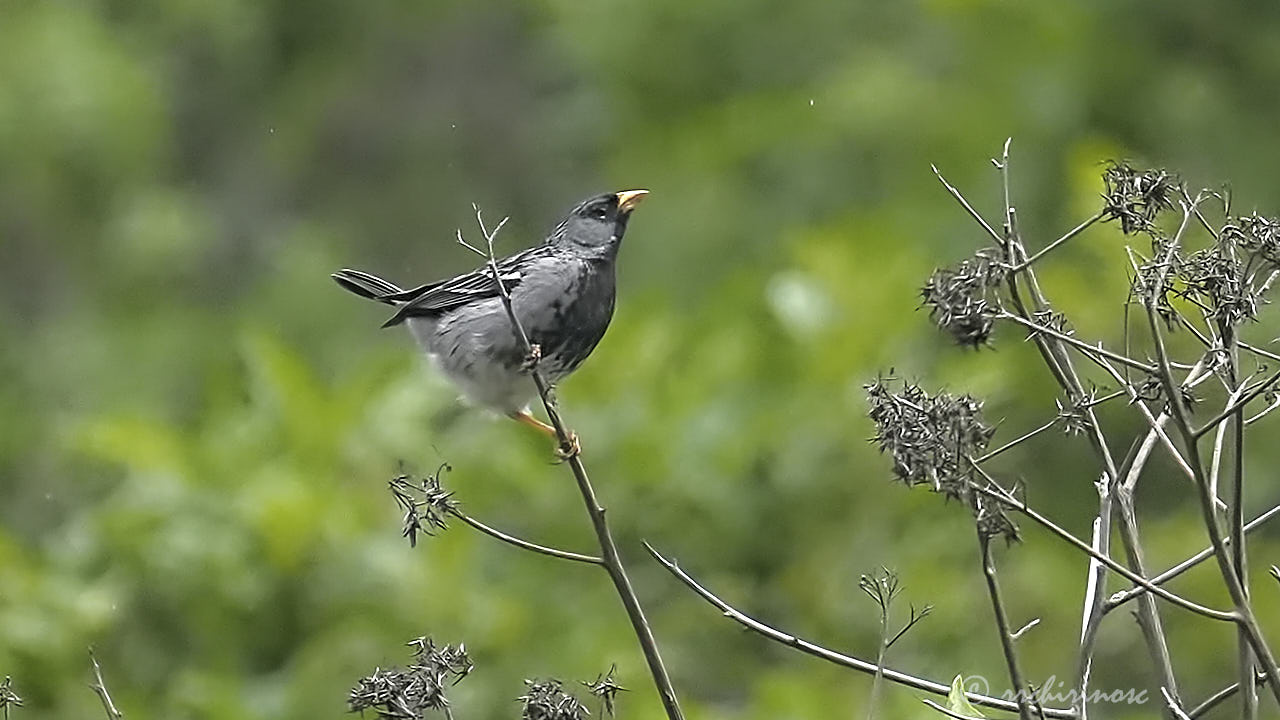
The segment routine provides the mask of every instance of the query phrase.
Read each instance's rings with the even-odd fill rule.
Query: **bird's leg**
[[[554,427],[541,421],[536,418],[526,410],[510,414],[509,416],[514,420],[543,433],[554,440],[558,439],[557,433]]]
[[[558,442],[558,433],[554,427],[539,420],[526,410],[510,414],[512,419],[536,430],[550,437],[553,441]],[[567,444],[558,446],[555,451],[557,455],[562,461],[581,454],[581,448],[577,433],[570,431]]]

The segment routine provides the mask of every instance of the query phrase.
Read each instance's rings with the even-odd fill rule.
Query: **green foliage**
[[[598,570],[525,554],[457,525],[409,549],[386,485],[404,463],[422,473],[450,462],[449,485],[468,514],[537,541],[588,553],[592,538],[570,479],[541,438],[459,405],[400,335],[378,332],[381,313],[338,292],[325,276],[338,266],[362,266],[405,282],[436,278],[475,262],[452,238],[478,202],[490,216],[512,215],[499,250],[532,244],[577,198],[602,188],[650,187],[622,249],[620,309],[602,346],[560,393],[691,719],[859,716],[872,683],[742,634],[684,592],[638,550],[641,536],[680,557],[722,596],[791,631],[873,655],[879,620],[858,605],[860,575],[891,566],[934,614],[895,645],[890,663],[935,678],[1001,669],[997,637],[973,617],[988,610],[964,516],[896,486],[873,446],[861,388],[880,368],[983,399],[1001,443],[1051,413],[1056,390],[1029,346],[1004,341],[997,351],[958,349],[917,310],[918,290],[936,267],[955,266],[984,242],[928,172],[934,161],[987,212],[998,206],[999,180],[984,161],[1008,134],[1017,138],[1018,207],[1025,234],[1042,246],[1098,208],[1104,159],[1148,158],[1206,184],[1230,177],[1240,211],[1280,209],[1274,173],[1276,37],[1280,11],[1189,2],[1042,4],[932,0],[917,3],[617,2],[27,2],[11,0],[0,11],[0,628],[0,676],[12,675],[25,703],[12,717],[88,717],[101,711],[87,685],[86,647],[93,646],[127,718],[308,718],[340,715],[349,689],[373,667],[401,663],[403,638],[426,634],[467,647],[477,671],[449,696],[460,717],[516,717],[525,677],[592,678],[616,662],[619,718],[655,717],[660,708],[617,600]],[[1044,619],[1019,646],[1032,680],[1071,674],[1057,650],[1077,640],[1083,559],[1027,527],[1024,546],[1001,556],[1003,582],[1016,617]],[[1119,342],[1115,308],[1128,287],[1119,228],[1104,226],[1066,247],[1040,278],[1082,327]],[[1049,434],[1001,460],[1063,524],[1079,532],[1089,521],[1094,470],[1082,439]],[[1168,513],[1147,523],[1149,563],[1164,566],[1203,546],[1184,482],[1168,472],[1139,489]],[[1172,651],[1190,696],[1225,684],[1218,658],[1230,639],[1170,628]],[[1100,645],[1109,686],[1147,686],[1137,628],[1115,618]],[[909,692],[886,685],[879,717],[919,717]],[[1215,577],[1207,570],[1178,581],[1185,594],[1211,602]],[[1260,444],[1248,461],[1256,473],[1280,461],[1280,449]]]

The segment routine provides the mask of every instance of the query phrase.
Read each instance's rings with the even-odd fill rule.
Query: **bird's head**
[[[560,224],[552,236],[552,241],[584,249],[597,251],[616,248],[624,234],[630,214],[637,204],[648,194],[648,190],[638,189],[601,194],[588,199],[576,206]]]

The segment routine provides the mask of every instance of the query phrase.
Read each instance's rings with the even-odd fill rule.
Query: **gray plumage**
[[[571,374],[592,352],[608,328],[615,305],[615,262],[630,212],[647,191],[639,190],[605,194],[589,198],[573,209],[542,244],[497,261],[503,284],[511,295],[513,310],[532,342],[542,351],[537,367],[552,384]],[[405,290],[374,275],[345,269],[331,275],[341,286],[361,296],[394,306],[396,311],[383,327],[406,324],[424,351],[470,401],[512,416],[523,412],[536,389],[523,369],[527,356],[505,310],[489,267],[485,266],[463,275]]]

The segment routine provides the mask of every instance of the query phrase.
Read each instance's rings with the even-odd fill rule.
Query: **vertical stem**
[[[1243,596],[1248,602],[1249,588],[1247,569],[1247,547],[1244,535],[1244,477],[1243,458],[1244,432],[1244,413],[1242,405],[1228,421],[1232,435],[1233,458],[1232,471],[1232,502],[1229,529],[1232,565],[1240,583]],[[1257,715],[1258,695],[1253,679],[1256,672],[1254,658],[1244,628],[1238,628],[1237,654],[1240,689],[1241,720],[1253,720]],[[1224,324],[1221,334],[1227,349],[1227,362],[1229,381],[1232,387],[1239,386],[1239,352],[1236,328]]]
[[[1104,612],[1107,574],[1105,566],[1091,557],[1082,618],[1080,645],[1075,686],[1080,692],[1076,701],[1076,708],[1081,720],[1087,720],[1087,690],[1091,673],[1094,650]],[[1099,495],[1099,512],[1093,523],[1091,543],[1096,552],[1104,556],[1109,556],[1112,515],[1112,485],[1104,474],[1097,487]]]
[[[1139,609],[1136,615],[1138,624],[1151,657],[1156,660],[1155,665],[1160,677],[1160,684],[1175,700],[1179,699],[1179,691],[1161,618],[1156,605],[1156,598],[1149,593],[1145,593],[1139,600]],[[1148,576],[1142,547],[1139,541],[1135,508],[1130,488],[1122,484],[1116,491],[1120,522],[1120,535],[1130,569],[1144,577]],[[1166,716],[1171,714],[1167,707]]]
[[[1021,296],[1018,275],[1022,275],[1036,312],[1048,311],[1049,307],[1020,237],[1009,191],[1009,144],[1006,140],[1000,165],[1004,187],[1005,214],[1004,233],[1004,247],[1008,262],[1019,271],[1008,273],[1007,286],[1017,313],[1030,321],[1031,317]],[[1048,367],[1070,400],[1076,400],[1084,394],[1084,387],[1064,343],[1038,332],[1033,338]],[[1089,406],[1084,411],[1089,440],[1104,470],[1103,481],[1111,483],[1113,489],[1120,480],[1115,462],[1093,408]],[[1173,669],[1165,641],[1162,636],[1157,642],[1148,637],[1148,646],[1153,663],[1171,692],[1175,690]],[[1162,627],[1156,603],[1150,602],[1139,605],[1139,625],[1144,628],[1144,633],[1157,631]],[[1121,519],[1122,540],[1130,560],[1141,555],[1133,553],[1139,543],[1133,525]],[[1081,657],[1077,689],[1081,713],[1085,713],[1085,701],[1089,676],[1086,665],[1091,659]],[[1100,496],[1099,518],[1110,511],[1111,496],[1114,491]],[[1092,647],[1082,644],[1082,651],[1091,651]]]
[[[669,720],[683,720],[683,715],[651,629],[636,596],[618,552],[606,519],[606,510],[599,502],[580,457],[575,452],[567,458],[593,526],[601,551],[603,564],[621,600],[641,647],[665,711]],[[476,207],[476,217],[488,244],[488,264],[513,329],[528,357],[533,361],[530,372],[543,405],[554,428],[561,448],[566,450],[574,446],[572,435],[560,416],[550,385],[538,370],[536,362],[537,355],[526,331],[515,313],[510,295],[503,282],[493,250],[493,237],[506,221],[505,219],[491,232],[487,229]]]
[[[997,575],[990,547],[990,538],[976,525],[983,570],[1010,678],[1018,705],[1020,720],[1032,720],[1030,690],[1024,680],[1018,661],[1010,626],[1002,598]]]
[[[1168,353],[1155,305],[1164,292],[1165,272],[1156,275],[1154,284],[1144,302],[1160,368],[1159,376],[1177,426],[1186,447],[1187,459],[1194,472],[1202,518],[1222,576],[1239,618],[1239,628],[1259,661],[1267,678],[1267,683],[1276,701],[1280,704],[1280,674],[1274,657],[1264,638],[1219,527],[1214,498],[1211,492],[1197,444],[1197,437],[1191,425],[1186,406],[1174,380]],[[1171,242],[1162,263],[1167,272],[1169,257],[1175,250],[1190,217],[1190,209],[1185,209],[1182,227]],[[1248,685],[1250,678],[1241,684]]]
[[[883,673],[885,656],[887,649],[887,618],[885,613],[882,609],[881,620],[881,634],[876,663],[876,671],[873,677],[867,709],[867,720],[874,720],[883,682]]]

